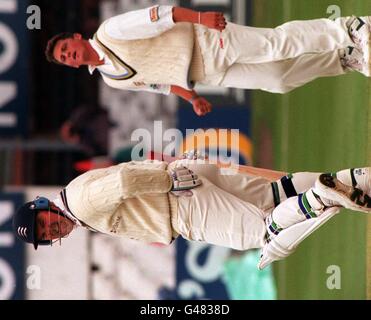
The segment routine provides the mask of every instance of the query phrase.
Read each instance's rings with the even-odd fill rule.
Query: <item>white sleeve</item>
[[[108,19],[105,25],[105,30],[107,34],[113,38],[121,40],[128,40],[143,39],[155,37],[166,31],[170,30],[175,24],[172,13],[173,6],[154,6],[149,8],[128,12]]]

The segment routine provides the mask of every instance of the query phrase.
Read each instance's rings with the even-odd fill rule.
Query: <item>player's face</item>
[[[48,211],[40,211],[37,216],[36,221],[36,232],[38,240],[54,240],[62,238],[66,236],[73,230],[74,226],[73,222],[67,218],[59,215],[55,213]]]
[[[71,67],[78,68],[82,65],[87,64],[87,59],[88,53],[86,47],[86,41],[82,38],[80,34],[74,34],[73,38],[62,39],[57,42],[54,48],[53,54],[55,59],[60,63]]]

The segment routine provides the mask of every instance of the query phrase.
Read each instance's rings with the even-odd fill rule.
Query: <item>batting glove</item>
[[[175,168],[171,170],[170,175],[172,179],[173,185],[171,191],[182,191],[192,189],[202,184],[202,182],[198,177],[197,175],[187,168],[183,166],[181,167]]]

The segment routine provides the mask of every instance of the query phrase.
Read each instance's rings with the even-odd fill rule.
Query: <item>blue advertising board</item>
[[[25,292],[24,287],[24,277],[25,261],[24,244],[20,241],[17,240],[12,230],[12,218],[18,207],[22,205],[24,198],[23,193],[0,193],[0,300],[19,300],[24,299]]]
[[[0,3],[0,132],[1,136],[25,136],[27,132],[27,115],[29,66],[30,50],[28,40],[28,30],[26,25],[27,17],[27,7],[28,1],[24,0],[1,0]]]

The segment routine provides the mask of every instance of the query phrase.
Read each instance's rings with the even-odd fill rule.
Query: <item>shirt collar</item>
[[[105,54],[93,39],[90,39],[88,40],[93,49],[97,52],[98,55],[100,60],[104,60],[105,64],[107,63],[107,58]],[[88,69],[89,73],[92,74],[94,74],[93,73],[97,67],[98,66],[90,65],[89,64]]]
[[[73,216],[67,209],[64,205],[63,202],[59,196],[52,201],[58,208],[60,208],[67,217],[74,222],[75,226],[80,226],[82,225],[80,221]]]

